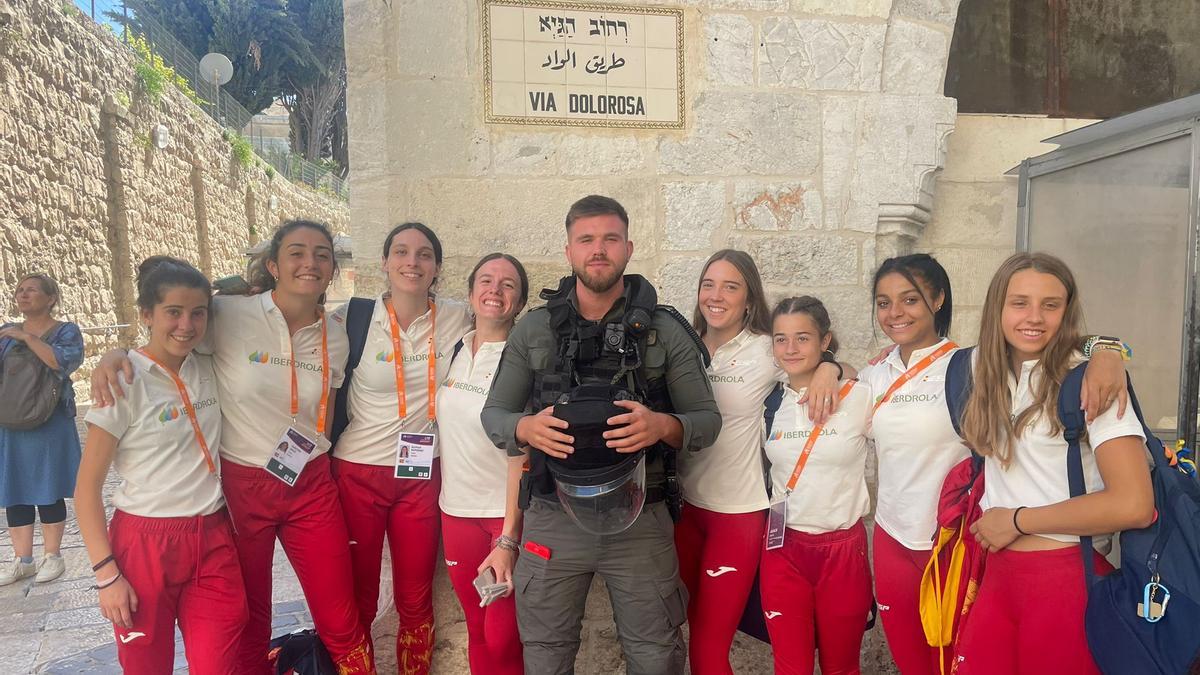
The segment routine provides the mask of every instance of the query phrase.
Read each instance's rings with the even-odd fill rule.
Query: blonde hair
[[[38,281],[43,292],[47,295],[52,296],[54,299],[47,311],[51,316],[61,301],[61,292],[58,284],[52,277],[45,273],[37,272],[22,274],[14,288],[14,297],[15,295],[15,289],[27,280],[34,279]]]
[[[963,438],[979,455],[996,457],[1005,467],[1010,464],[1014,456],[1015,441],[1040,414],[1050,422],[1053,434],[1062,431],[1057,412],[1057,399],[1061,384],[1071,366],[1072,353],[1076,351],[1083,325],[1083,316],[1074,275],[1062,260],[1046,253],[1017,253],[1003,262],[991,280],[984,303],[973,375],[973,387],[964,412],[962,423]],[[1011,370],[1011,347],[1003,334],[1002,317],[1008,288],[1013,275],[1025,269],[1053,275],[1065,286],[1067,294],[1062,324],[1042,353],[1036,368],[1042,371],[1034,396],[1034,403],[1015,418],[1011,417],[1012,403],[1008,382]]]

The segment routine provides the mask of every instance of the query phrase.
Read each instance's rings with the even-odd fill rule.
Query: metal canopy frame
[[[1180,342],[1182,372],[1180,379],[1178,412],[1176,433],[1191,449],[1196,447],[1198,405],[1200,401],[1200,292],[1199,244],[1200,206],[1200,93],[1108,120],[1049,138],[1043,142],[1059,144],[1059,148],[1049,153],[1027,159],[1008,173],[1018,175],[1018,213],[1016,250],[1029,251],[1030,218],[1029,197],[1031,181],[1039,177],[1176,138],[1191,136],[1191,161],[1189,183],[1188,257],[1184,301],[1185,314]]]

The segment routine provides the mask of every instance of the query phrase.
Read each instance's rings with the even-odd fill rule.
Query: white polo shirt
[[[440,422],[442,483],[439,504],[443,512],[452,516],[474,518],[497,518],[505,515],[508,462],[505,451],[497,448],[483,430],[480,415],[489,392],[506,342],[484,342],[473,355],[470,347],[475,334],[472,330],[463,338],[464,346],[450,367],[447,379],[439,387],[437,402]]]
[[[291,424],[291,362],[295,359],[297,377],[298,405],[296,424],[316,433],[319,407],[322,395],[322,320],[303,327],[290,337],[285,319],[268,292],[253,296],[215,296],[212,303],[216,324],[209,332],[220,394],[224,425],[220,452],[225,459],[246,466],[265,466],[283,430]],[[342,384],[348,352],[348,342],[342,320],[330,313],[328,318],[329,388],[338,388]],[[332,424],[334,400],[329,396],[326,427]],[[314,457],[328,449],[321,443]]]
[[[466,304],[450,300],[437,299],[435,320],[431,322],[431,312],[427,312],[399,331],[402,353],[407,415],[402,421],[399,416],[393,348],[389,317],[381,296],[376,298],[361,360],[355,370],[348,395],[348,425],[339,438],[336,456],[340,459],[362,464],[391,466],[395,463],[396,439],[401,432],[419,432],[427,428],[429,396],[428,385],[429,340],[431,324],[435,324],[434,349],[437,361],[435,382],[441,383],[447,375],[454,346],[471,327]],[[336,314],[344,317],[344,309],[340,308]]]
[[[768,508],[769,502],[764,484],[761,452],[764,399],[783,377],[782,371],[773,364],[771,336],[754,334],[747,328],[730,341],[716,349],[706,373],[712,385],[714,396],[722,417],[722,427],[713,445],[694,453],[681,453],[679,459],[679,477],[684,498],[695,506],[722,513],[746,513]]]
[[[1039,414],[1015,444],[1012,461],[1006,469],[994,457],[986,457],[984,467],[985,489],[980,508],[986,509],[994,507],[1014,508],[1019,506],[1036,507],[1062,502],[1070,498],[1067,470],[1067,443],[1061,433],[1053,433],[1051,422]],[[1079,443],[1085,483],[1088,493],[1104,488],[1093,449],[1110,440],[1127,436],[1145,440],[1144,432],[1135,414],[1127,414],[1124,419],[1117,419],[1117,406],[1112,406],[1087,425],[1087,437]],[[1019,378],[1009,375],[1009,389],[1012,400],[1011,415],[1018,415],[1033,404],[1037,386],[1043,374],[1038,361],[1024,361]],[[1104,555],[1111,547],[1111,536],[1093,537],[1094,547]],[[1078,542],[1078,536],[1063,534],[1043,534],[1042,536],[1062,542]],[[1072,365],[1082,362],[1082,355],[1076,355]]]
[[[878,482],[875,522],[891,537],[910,550],[930,550],[936,529],[936,514],[942,483],[952,467],[970,454],[953,427],[945,400],[945,383],[946,373],[953,351],[940,357],[912,380],[904,384],[874,415],[871,430],[877,454]],[[859,379],[870,386],[873,405],[908,368],[939,348],[948,340],[943,339],[933,346],[913,351],[907,363],[903,362],[898,348],[892,350],[883,362],[860,370]]]
[[[867,432],[872,401],[869,388],[859,383],[854,386],[824,427],[788,500],[787,525],[791,529],[814,534],[830,532],[851,527],[870,511],[870,501],[866,480],[866,461],[869,444]],[[785,494],[787,483],[814,425],[808,418],[808,405],[797,402],[804,391],[798,392],[785,385],[783,399],[765,446],[770,461],[773,492],[777,499]]]
[[[186,517],[212,514],[224,505],[219,476],[210,472],[174,381],[166,371],[138,352],[132,351],[128,354],[134,370],[134,380],[126,389],[125,397],[104,408],[92,407],[86,415],[85,421],[109,433],[119,441],[113,464],[123,481],[112,496],[112,504],[123,512],[146,517]],[[221,408],[218,404],[218,385],[211,357],[193,353],[184,360],[179,372],[196,412],[197,419],[219,472],[219,458],[216,453],[222,438]]]

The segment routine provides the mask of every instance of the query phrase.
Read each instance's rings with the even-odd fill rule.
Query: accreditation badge
[[[430,480],[432,468],[436,447],[436,433],[401,433],[398,438],[396,452],[394,477],[401,479]]]
[[[270,457],[264,468],[267,472],[276,477],[289,486],[294,486],[307,463],[323,445],[318,441],[324,437],[295,426],[288,426],[281,432]]]
[[[770,506],[768,514],[768,525],[765,540],[765,550],[773,550],[781,548],[784,543],[787,519],[787,495],[773,501]]]

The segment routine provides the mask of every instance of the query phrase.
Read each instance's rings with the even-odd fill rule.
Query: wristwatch
[[[1088,337],[1085,342],[1082,350],[1084,357],[1090,359],[1099,350],[1110,350],[1117,351],[1121,356],[1124,361],[1129,361],[1132,356],[1132,348],[1117,337],[1094,335]]]

